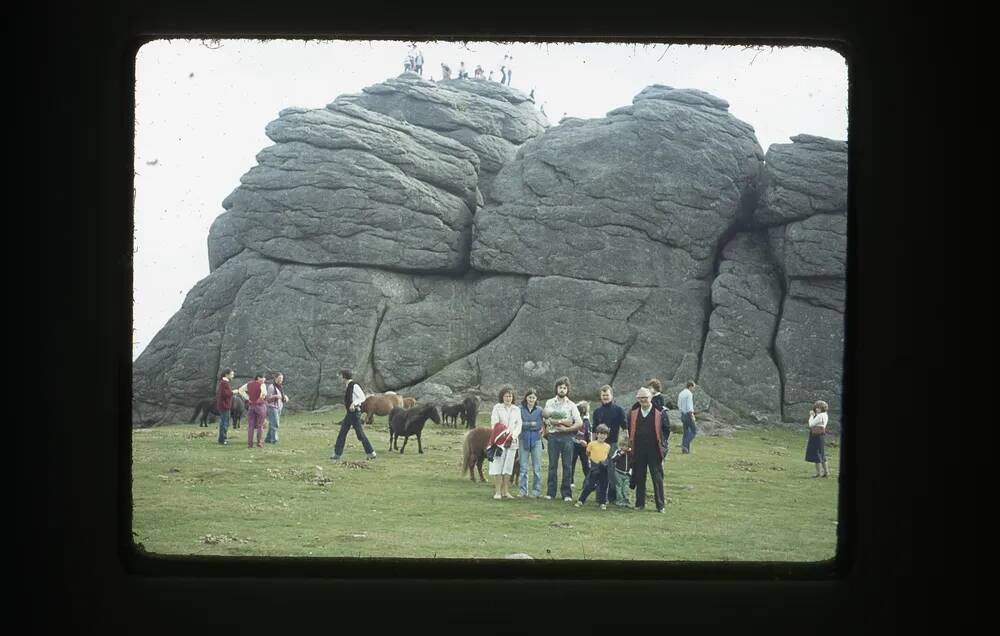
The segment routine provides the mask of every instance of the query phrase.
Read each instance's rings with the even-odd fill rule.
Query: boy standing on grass
[[[629,441],[626,435],[622,435],[617,443],[617,447],[612,453],[610,461],[614,468],[614,485],[617,498],[613,501],[616,505],[627,508],[631,506],[628,495],[630,487],[631,475],[632,469],[629,457]]]
[[[575,506],[580,507],[584,504],[588,496],[596,489],[597,493],[597,500],[602,510],[606,510],[608,479],[608,459],[610,451],[610,446],[606,441],[610,429],[602,423],[596,430],[597,440],[587,444],[586,452],[589,459],[591,468],[585,480],[580,497]]]

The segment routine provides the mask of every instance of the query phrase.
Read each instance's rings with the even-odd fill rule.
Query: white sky
[[[264,133],[265,126],[285,107],[321,108],[343,93],[353,93],[401,73],[409,42],[198,40],[160,40],[143,45],[136,57],[134,308],[133,360],[178,309],[194,284],[208,275],[207,236],[210,225],[223,210],[220,202],[239,185],[239,178],[256,164],[255,154],[272,143]],[[627,103],[648,84],[700,89],[729,101],[732,115],[752,125],[763,149],[802,133],[847,140],[847,65],[837,52],[819,48],[755,48],[710,46],[595,44],[501,44],[474,42],[465,44],[421,43],[425,78],[441,79],[440,62],[448,63],[455,77],[461,60],[471,74],[478,63],[497,80],[504,54],[513,55],[511,86],[527,93],[532,90],[554,126],[563,115],[595,119]]]

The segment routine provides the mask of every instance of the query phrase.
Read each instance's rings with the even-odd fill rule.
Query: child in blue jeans
[[[581,507],[592,491],[597,490],[597,500],[602,510],[607,510],[607,496],[609,469],[609,462],[610,446],[606,441],[610,430],[605,424],[601,424],[595,429],[597,440],[589,443],[586,450],[590,463],[590,470],[586,478],[580,498],[574,506]]]

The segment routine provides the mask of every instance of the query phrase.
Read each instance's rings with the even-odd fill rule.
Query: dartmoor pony
[[[361,406],[361,411],[367,414],[365,424],[369,426],[373,423],[375,415],[388,416],[394,407],[398,407],[402,408],[404,405],[403,399],[400,395],[390,392],[379,394],[373,394],[367,397]]]
[[[407,397],[403,396],[403,408],[409,409],[414,407],[417,403],[416,399],[412,397]]]
[[[446,425],[450,419],[452,426],[457,426],[458,418],[462,418],[464,423],[464,414],[465,412],[463,403],[456,403],[454,404],[446,405],[442,407],[442,419]]]
[[[393,408],[389,416],[389,450],[399,450],[400,454],[404,453],[409,436],[415,435],[418,443],[418,452],[423,455],[421,436],[425,423],[429,419],[440,425],[441,421],[440,411],[435,404],[426,404],[408,409],[397,407]],[[398,448],[398,437],[404,437],[402,448]]]
[[[476,427],[476,420],[478,412],[479,400],[475,397],[471,396],[465,398],[462,403],[463,405],[463,417],[466,428],[472,429]]]
[[[218,411],[215,406],[214,398],[200,401],[196,406],[194,413],[189,421],[194,424],[200,413],[201,417],[201,427],[207,427],[209,419],[219,416]],[[238,396],[234,394],[230,413],[231,417],[231,424],[233,428],[239,428],[239,423],[245,412],[245,406],[243,400]]]
[[[471,481],[475,482],[474,470],[478,469],[481,483],[486,481],[482,468],[483,463],[486,459],[486,449],[492,429],[491,427],[476,427],[466,434],[463,441],[463,459],[462,476],[467,470]],[[519,455],[515,460],[513,468],[513,479],[516,480],[520,472]],[[504,449],[504,452],[517,452],[510,449]]]

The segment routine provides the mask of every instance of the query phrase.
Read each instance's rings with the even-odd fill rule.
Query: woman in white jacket
[[[807,444],[805,461],[815,463],[816,473],[814,477],[829,477],[829,473],[826,460],[824,439],[828,418],[828,404],[821,400],[815,403],[813,408],[810,412],[810,417],[808,422],[809,430],[809,436]]]
[[[499,390],[499,402],[492,409],[490,420],[491,426],[499,423],[505,425],[507,436],[501,445],[502,453],[490,460],[489,473],[495,480],[495,491],[494,499],[515,498],[509,492],[522,424],[520,405],[515,404],[515,397],[513,387],[506,385]]]

